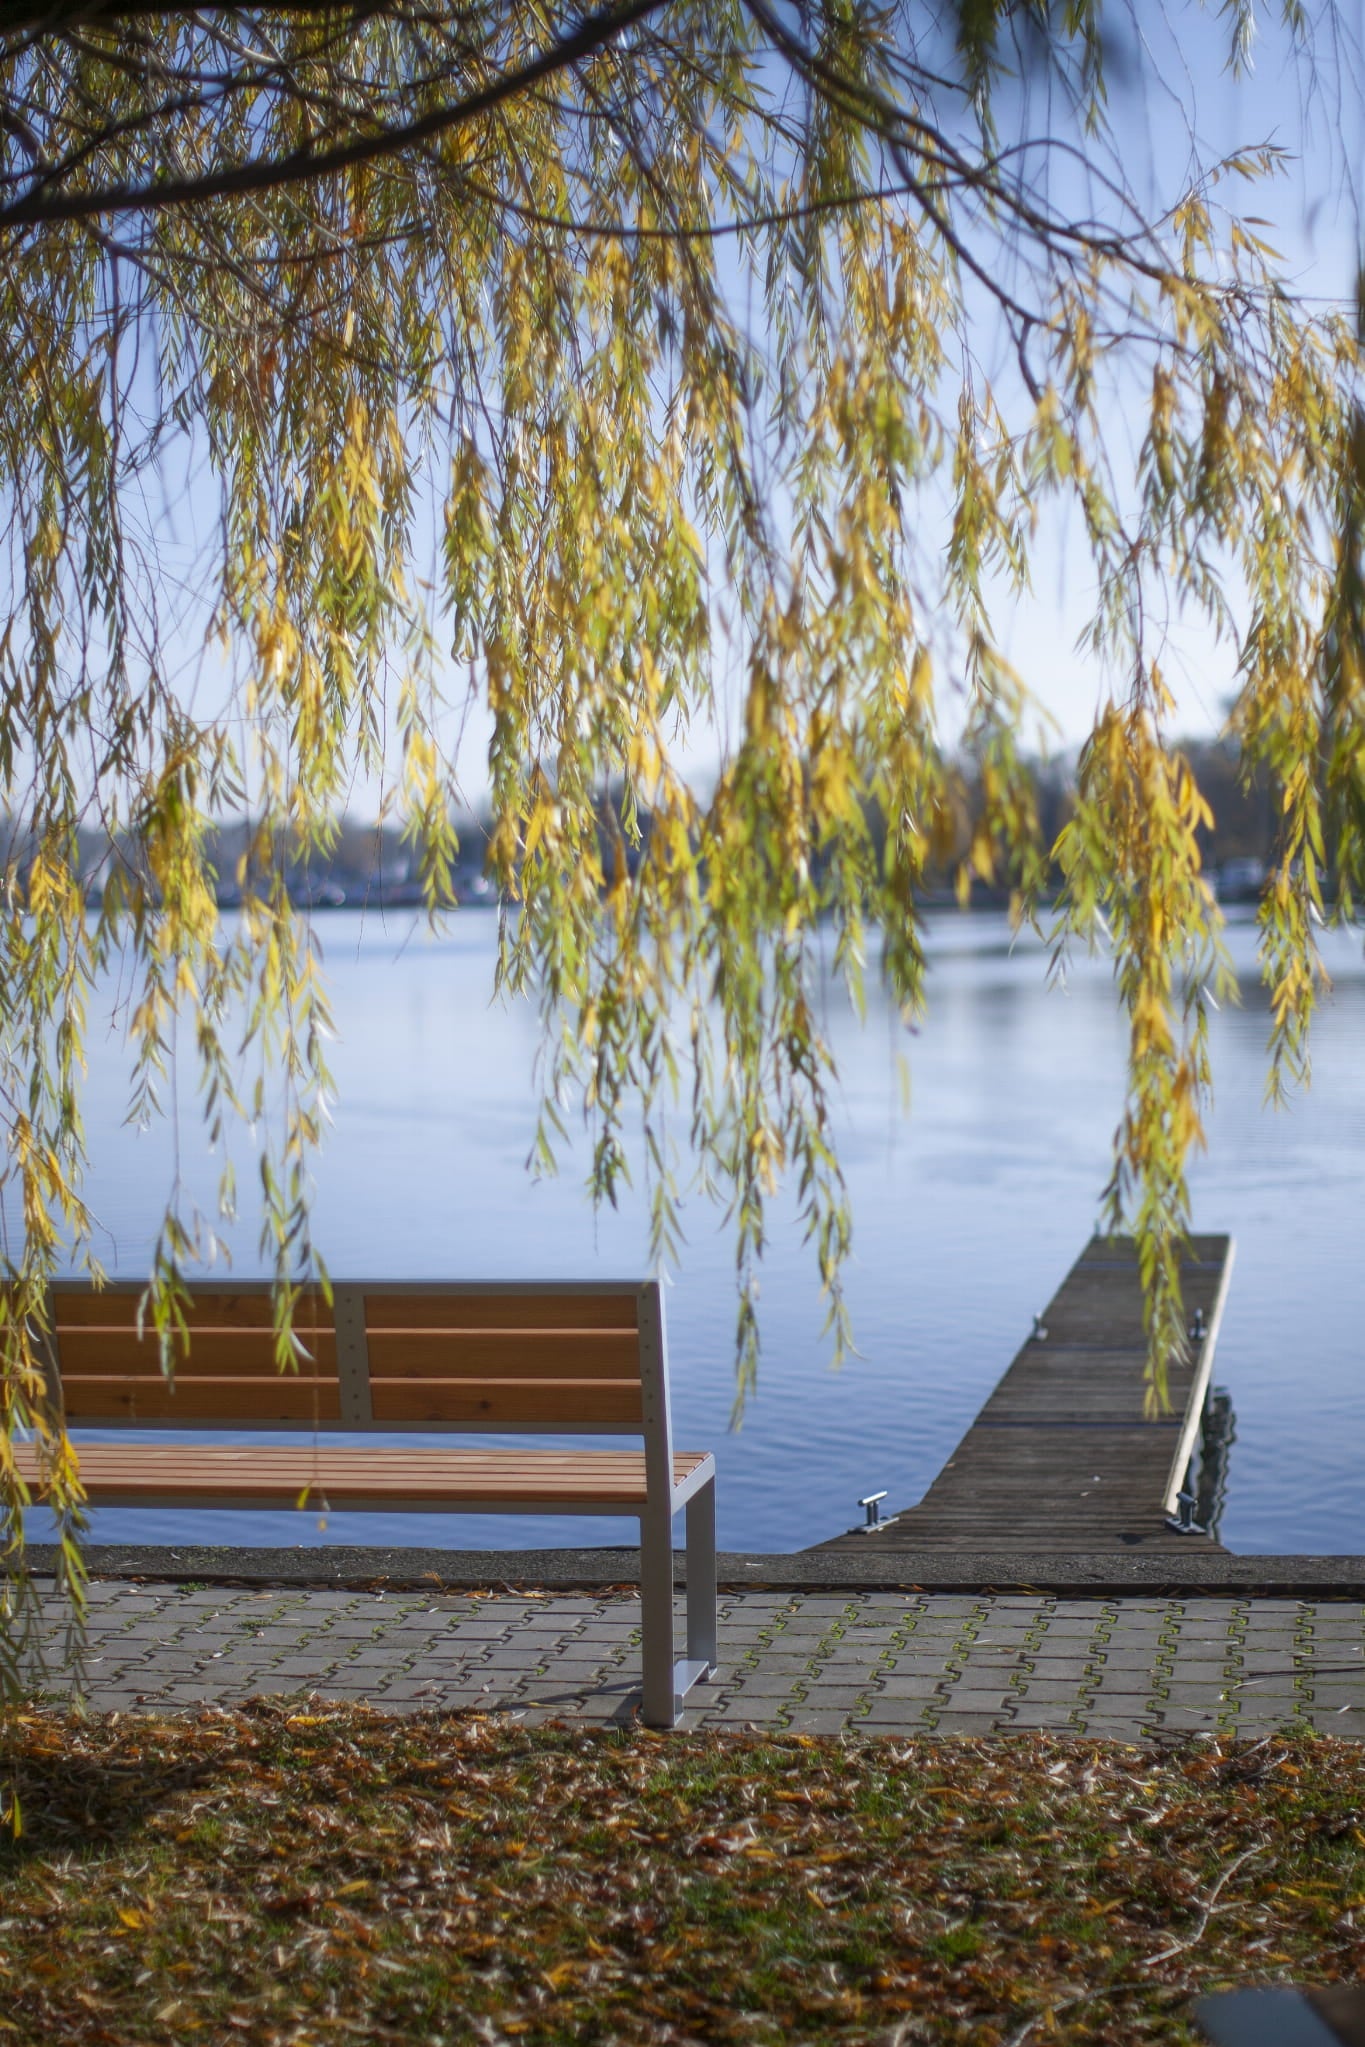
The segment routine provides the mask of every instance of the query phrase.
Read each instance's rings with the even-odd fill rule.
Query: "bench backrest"
[[[671,1439],[662,1303],[657,1281],[571,1284],[336,1284],[330,1309],[319,1288],[307,1290],[297,1305],[293,1329],[304,1350],[291,1371],[277,1367],[270,1283],[239,1283],[230,1290],[197,1289],[186,1315],[188,1343],[177,1341],[173,1380],[163,1376],[156,1332],[138,1325],[143,1286],[118,1282],[103,1288],[57,1282],[49,1292],[49,1325],[41,1340],[54,1409],[60,1402],[68,1427],[442,1431],[631,1433],[667,1460]]]

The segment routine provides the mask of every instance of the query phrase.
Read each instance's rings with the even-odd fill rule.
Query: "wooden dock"
[[[1206,1332],[1190,1345],[1191,1360],[1170,1370],[1170,1413],[1150,1422],[1143,1417],[1145,1343],[1140,1286],[1131,1239],[1093,1238],[1040,1317],[1041,1331],[1028,1339],[923,1499],[874,1532],[846,1534],[817,1547],[875,1554],[892,1550],[1048,1553],[1146,1551],[1205,1555],[1222,1549],[1209,1535],[1180,1533],[1168,1525],[1199,1432],[1234,1250],[1228,1236],[1191,1237],[1181,1269],[1186,1321]]]

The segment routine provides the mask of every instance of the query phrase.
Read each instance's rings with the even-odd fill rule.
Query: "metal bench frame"
[[[644,1440],[645,1498],[639,1509],[609,1497],[574,1499],[572,1506],[535,1492],[536,1468],[562,1467],[571,1451],[526,1450],[526,1484],[513,1499],[479,1497],[472,1486],[449,1498],[413,1500],[384,1478],[385,1450],[401,1457],[398,1445],[373,1447],[374,1496],[340,1501],[346,1511],[428,1511],[626,1515],[639,1520],[642,1622],[642,1718],[648,1726],[672,1727],[690,1688],[717,1668],[717,1618],[714,1456],[707,1452],[680,1477],[675,1469],[662,1297],[657,1280],[577,1283],[334,1282],[331,1313],[315,1291],[295,1324],[301,1332],[335,1330],[336,1380],[339,1419],[273,1421],[233,1415],[157,1416],[83,1414],[76,1405],[66,1415],[72,1429],[261,1433],[295,1430],[422,1434],[534,1433],[538,1435],[629,1434]],[[557,1298],[626,1295],[635,1298],[641,1415],[639,1422],[543,1419],[439,1420],[415,1426],[374,1419],[366,1302],[397,1297]],[[116,1485],[90,1485],[92,1505],[262,1506],[239,1493],[219,1497],[200,1479],[189,1496],[120,1496]],[[674,1516],[686,1515],[686,1655],[674,1657]],[[50,1295],[48,1327],[37,1334],[54,1416],[64,1408],[59,1318]],[[200,1290],[204,1302],[270,1296],[269,1282],[236,1281]],[[102,1294],[139,1299],[146,1289],[139,1282],[114,1282]],[[52,1295],[93,1294],[81,1281],[57,1281]],[[308,1484],[308,1447],[299,1445],[299,1486]],[[20,1459],[29,1482],[40,1476],[32,1450]],[[120,1458],[136,1460],[140,1445],[119,1443]],[[155,1358],[156,1335],[149,1329],[141,1339]],[[519,1332],[534,1347],[536,1331]],[[579,1457],[623,1457],[600,1451]]]

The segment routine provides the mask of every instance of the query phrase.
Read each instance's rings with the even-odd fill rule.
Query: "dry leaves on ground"
[[[359,2041],[974,2043],[1192,2040],[1183,2014],[1194,1991],[1234,1981],[1355,1978],[1365,1966],[1365,1750],[1347,1743],[1290,1737],[1243,1748],[1203,1741],[1165,1751],[1046,1736],[952,1741],[589,1732],[474,1717],[385,1718],[362,1710],[262,1705],[189,1719],[0,1716],[1,1781],[17,1794],[23,1831],[0,1850],[0,2043],[254,2042],[304,2047]]]

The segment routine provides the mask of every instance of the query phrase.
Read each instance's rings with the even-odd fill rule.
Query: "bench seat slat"
[[[384,1501],[393,1508],[455,1505],[474,1500],[513,1504],[549,1500],[566,1507],[610,1503],[625,1512],[637,1511],[647,1499],[643,1452],[488,1452],[476,1450],[410,1449],[393,1446],[342,1447],[133,1445],[82,1444],[78,1448],[81,1478],[92,1502],[163,1500],[256,1504],[263,1500],[294,1509],[305,1486],[337,1511],[350,1501]],[[674,1484],[681,1485],[709,1460],[708,1453],[676,1453],[673,1459]],[[38,1461],[32,1446],[16,1446],[20,1472],[31,1486],[37,1483]]]

